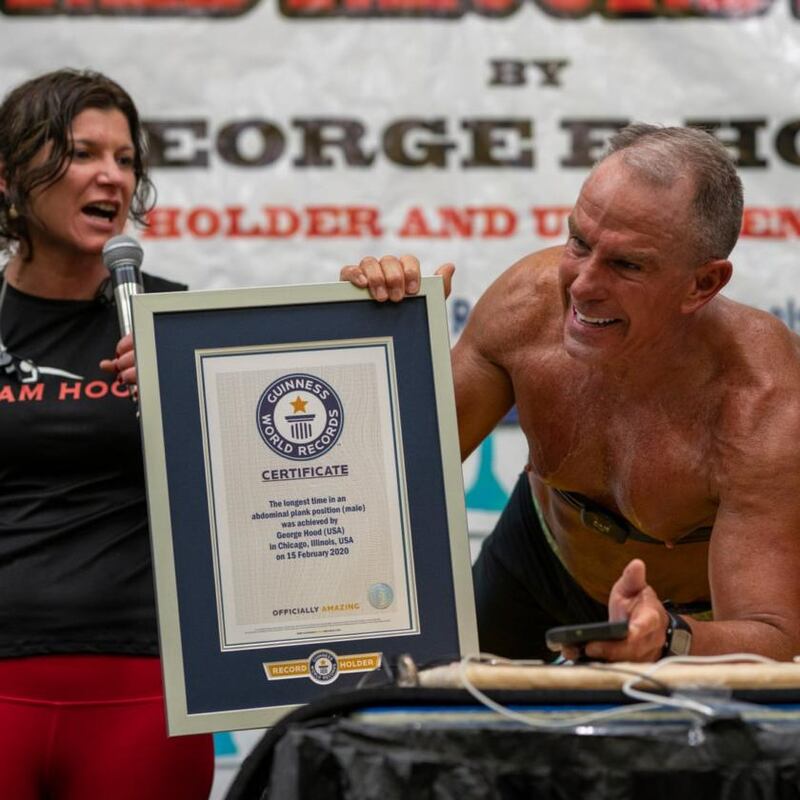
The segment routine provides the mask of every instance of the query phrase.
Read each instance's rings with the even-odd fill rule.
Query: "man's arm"
[[[753,653],[781,660],[789,660],[800,653],[800,546],[795,484],[785,496],[788,505],[794,506],[794,523],[787,524],[789,514],[765,507],[753,516],[741,508],[721,508],[712,535],[709,557],[709,569],[714,620],[706,622],[684,617],[692,632],[690,655],[706,655],[730,653]],[[626,640],[619,642],[593,642],[584,648],[588,657],[612,661],[653,661],[661,657],[665,645],[668,617],[656,593],[647,583],[644,563],[637,559],[629,564],[613,588],[609,602],[609,619],[629,619],[629,633]],[[566,657],[575,657],[577,652],[565,651]]]
[[[800,454],[797,443],[800,433],[800,410],[796,402],[796,392],[785,387],[767,394],[745,411],[734,411],[717,446],[721,453],[718,481],[719,505],[709,548],[709,574],[714,620],[706,622],[685,618],[692,630],[691,655],[747,652],[787,661],[800,652]],[[631,562],[613,588],[609,602],[609,619],[629,617],[629,639],[618,643],[593,643],[585,648],[588,656],[612,660],[657,660],[664,643],[667,618],[659,598],[647,584],[642,563]],[[798,371],[796,364],[787,363],[784,372]]]
[[[521,416],[526,408],[530,410],[531,402],[538,387],[534,378],[547,350],[545,342],[553,338],[552,325],[561,325],[559,314],[554,314],[553,308],[561,302],[557,287],[557,265],[563,248],[555,247],[526,255],[502,273],[486,290],[475,305],[459,340],[453,349],[453,366],[462,458],[466,458],[490,432],[517,401]],[[530,441],[532,431],[523,427],[523,432]],[[514,378],[521,382],[515,387]]]
[[[495,309],[490,297],[484,296],[475,306],[459,339],[452,351],[452,364],[460,444],[462,460],[466,459],[511,408],[514,402],[514,392],[510,378],[506,370],[492,359],[493,329],[501,313],[499,309]]]
[[[786,486],[780,501],[792,508],[778,509],[765,506],[758,513],[750,514],[735,505],[721,510],[714,530],[709,556],[709,573],[715,622],[692,622],[692,654],[747,652],[784,660],[800,654],[800,579],[800,517],[797,513],[797,477],[792,486]]]

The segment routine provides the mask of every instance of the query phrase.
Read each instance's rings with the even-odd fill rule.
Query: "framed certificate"
[[[201,292],[136,295],[133,302],[142,425],[169,732],[175,734],[267,727],[293,708],[334,691],[355,689],[367,673],[385,668],[406,652],[420,663],[478,650],[444,298],[439,278],[427,278],[419,294],[398,304],[378,304],[347,283]]]

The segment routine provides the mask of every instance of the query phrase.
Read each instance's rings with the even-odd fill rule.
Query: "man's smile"
[[[614,318],[594,317],[583,314],[573,304],[572,308],[573,316],[579,323],[596,327],[604,327],[619,321],[618,319]]]

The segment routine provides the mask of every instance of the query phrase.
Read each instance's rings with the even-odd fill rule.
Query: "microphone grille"
[[[118,235],[108,240],[102,249],[102,256],[105,266],[112,272],[117,268],[124,265],[134,265],[137,269],[141,266],[144,254],[142,248],[136,239],[127,235]]]

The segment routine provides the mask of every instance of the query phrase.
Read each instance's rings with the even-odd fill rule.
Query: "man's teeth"
[[[599,326],[607,325],[612,323],[616,320],[613,318],[598,318],[587,316],[575,309],[575,314],[578,321],[584,324]]]

